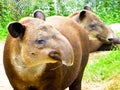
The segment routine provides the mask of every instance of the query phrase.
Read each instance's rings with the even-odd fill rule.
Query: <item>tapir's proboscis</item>
[[[81,90],[81,82],[85,67],[87,63],[89,54],[89,40],[87,34],[83,28],[79,26],[79,24],[70,19],[66,17],[58,16],[54,16],[46,19],[44,13],[38,10],[34,12],[34,18],[30,17],[27,17],[23,18],[18,22],[13,22],[8,25],[8,29],[9,33],[7,37],[4,49],[4,57],[3,55],[5,71],[8,78],[14,90],[63,90],[69,86],[69,90]]]

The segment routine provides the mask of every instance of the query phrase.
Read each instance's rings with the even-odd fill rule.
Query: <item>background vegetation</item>
[[[71,13],[78,10],[82,10],[83,6],[87,5],[92,7],[93,11],[98,15],[99,15],[102,20],[107,24],[116,23],[120,22],[120,13],[120,0],[0,0],[0,40],[3,39],[1,40],[5,39],[7,32],[6,27],[9,22],[13,21],[17,21],[21,18],[27,16],[31,16],[34,11],[34,10],[39,9],[43,10],[46,15],[47,16],[58,15],[62,15],[67,16]]]
[[[84,79],[87,80],[91,80],[97,82],[104,80],[109,80],[118,75],[120,75],[120,49],[116,50],[117,51],[111,50],[113,51],[108,54],[108,55],[101,57],[100,57],[96,60],[94,60],[94,62],[88,65],[85,71]]]
[[[91,7],[92,7],[93,11],[107,24],[118,23],[120,23],[120,0],[0,0],[0,40],[5,40],[7,33],[7,28],[6,28],[9,22],[10,23],[12,21],[17,21],[21,18],[27,16],[32,16],[32,12],[33,14],[34,10],[39,9],[43,10],[43,11],[47,17],[49,16],[56,15],[60,15],[67,16],[71,13],[75,11],[78,11],[83,9],[83,6],[87,5]],[[91,64],[88,64],[86,69],[85,71],[84,80],[91,80],[96,82],[105,80],[109,80],[119,74],[120,76],[120,54],[119,56],[120,50],[115,51],[117,52],[111,52],[108,56],[100,58]],[[115,89],[110,89],[113,90]],[[115,90],[117,90],[116,88]]]

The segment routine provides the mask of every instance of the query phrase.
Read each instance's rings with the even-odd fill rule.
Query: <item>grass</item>
[[[109,81],[109,85],[107,87],[106,86],[104,90],[120,90],[120,80],[119,82],[120,78],[120,75],[118,75],[114,77],[113,76],[112,80]]]
[[[111,79],[115,76],[120,75],[120,50],[118,49],[119,50],[110,52],[110,54],[103,57],[99,57],[98,59],[93,61],[93,63],[87,65],[84,75],[83,79],[89,81],[87,80],[91,80],[95,82],[110,80]]]

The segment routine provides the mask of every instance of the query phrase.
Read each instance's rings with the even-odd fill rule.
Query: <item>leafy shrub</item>
[[[120,14],[120,1],[116,0],[105,0],[107,1],[101,0],[70,0],[64,1],[66,0],[1,0],[0,3],[0,12],[1,10],[0,17],[0,21],[1,21],[0,25],[0,29],[1,37],[5,38],[6,34],[7,34],[6,27],[9,22],[13,21],[17,21],[21,18],[27,16],[32,16],[32,12],[33,14],[34,10],[39,9],[43,10],[43,11],[47,17],[50,16],[55,15],[59,15],[68,16],[70,13],[81,10],[85,4],[92,7],[94,12],[98,15],[99,15],[102,20],[107,24],[115,23],[120,23],[120,18],[119,20]]]
[[[108,1],[101,0],[99,3],[99,4],[96,9],[96,14],[100,16],[103,21],[108,24],[116,23],[120,23],[120,18],[119,20],[120,14],[119,15],[120,11],[120,1],[116,0],[106,0]]]

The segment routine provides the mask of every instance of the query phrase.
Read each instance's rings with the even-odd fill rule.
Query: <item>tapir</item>
[[[6,40],[4,48],[3,62],[4,64],[5,71],[10,83],[12,86],[14,90],[65,90],[65,88],[69,87],[69,90],[81,90],[81,82],[85,67],[87,63],[89,55],[89,40],[88,36],[86,32],[84,32],[83,28],[79,26],[79,24],[69,18],[60,16],[55,16],[48,18],[46,18],[44,13],[42,11],[38,10],[34,12],[34,17],[25,17],[20,20],[20,21],[16,22],[12,22],[8,24],[8,29],[9,33]]]
[[[120,42],[120,40],[107,25],[94,13],[92,11],[90,7],[86,6],[85,5],[84,10],[78,11],[73,13],[68,16],[70,18],[78,23],[85,29],[83,30],[86,30],[89,37],[90,44],[89,48],[91,53],[92,52],[97,51],[98,49],[100,50],[104,50],[105,48],[103,47],[106,47],[106,45],[109,50],[111,48],[107,45],[112,46],[113,42],[115,44],[119,44]],[[105,43],[105,46],[104,45]]]

